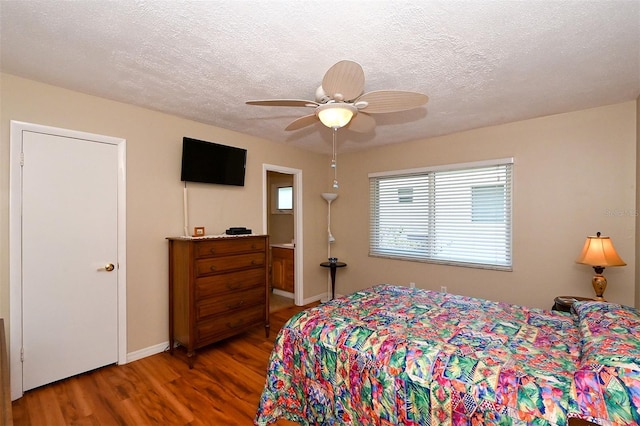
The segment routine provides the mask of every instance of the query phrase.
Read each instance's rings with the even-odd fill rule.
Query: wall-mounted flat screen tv
[[[200,140],[184,137],[183,142],[182,159],[181,180],[187,182],[197,182],[227,185],[244,186],[247,149],[238,148]]]

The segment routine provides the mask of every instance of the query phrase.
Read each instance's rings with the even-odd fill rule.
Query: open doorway
[[[301,222],[302,214],[301,190],[302,174],[301,170],[266,164],[263,167],[263,227],[270,238],[270,256],[269,260],[270,274],[271,299],[270,304],[272,312],[287,306],[296,305],[303,305],[302,260],[303,247]]]

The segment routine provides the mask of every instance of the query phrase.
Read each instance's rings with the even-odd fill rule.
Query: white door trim
[[[118,364],[125,364],[127,360],[126,283],[126,140],[124,139],[11,120],[10,134],[10,152],[9,231],[10,329],[9,337],[10,355],[11,399],[15,400],[23,396],[21,349],[23,345],[22,326],[22,240],[21,230],[22,186],[21,152],[22,133],[26,131],[89,140],[118,146],[118,209],[117,213],[118,233],[118,315]]]
[[[268,164],[263,164],[263,233],[267,234],[268,225],[267,225],[270,208],[268,203],[269,199],[268,195],[269,191],[267,177],[269,171],[293,175],[294,185],[294,237],[295,241],[294,272],[294,303],[299,306],[304,305],[303,266],[303,231],[302,174],[303,170]]]

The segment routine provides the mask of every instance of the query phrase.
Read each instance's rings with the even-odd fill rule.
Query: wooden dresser
[[[248,235],[246,236],[223,236],[208,238],[169,238],[169,336],[170,352],[173,354],[176,343],[186,348],[189,365],[192,369],[196,350],[210,344],[260,325],[264,325],[267,338],[269,333],[269,300],[268,235]]]

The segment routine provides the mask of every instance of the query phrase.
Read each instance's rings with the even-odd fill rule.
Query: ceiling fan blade
[[[355,103],[359,110],[368,113],[388,113],[408,110],[419,107],[427,103],[429,98],[425,95],[417,92],[386,90],[367,92],[359,97]],[[358,106],[358,102],[367,102],[368,106],[362,107]]]
[[[364,87],[364,72],[359,63],[347,60],[343,60],[333,65],[325,74],[322,83],[322,87],[325,93],[333,99],[340,101],[350,101],[362,94]]]
[[[356,132],[363,133],[367,133],[371,131],[375,128],[376,124],[375,120],[370,116],[364,113],[359,113],[354,116],[346,127],[348,129]]]
[[[288,125],[285,129],[286,131],[297,130],[302,128],[313,124],[319,121],[315,113],[310,115],[303,116],[295,120]]]
[[[317,102],[308,100],[288,99],[274,99],[272,100],[258,100],[246,101],[246,104],[250,105],[267,106],[274,106],[297,107],[316,107],[319,105]]]

